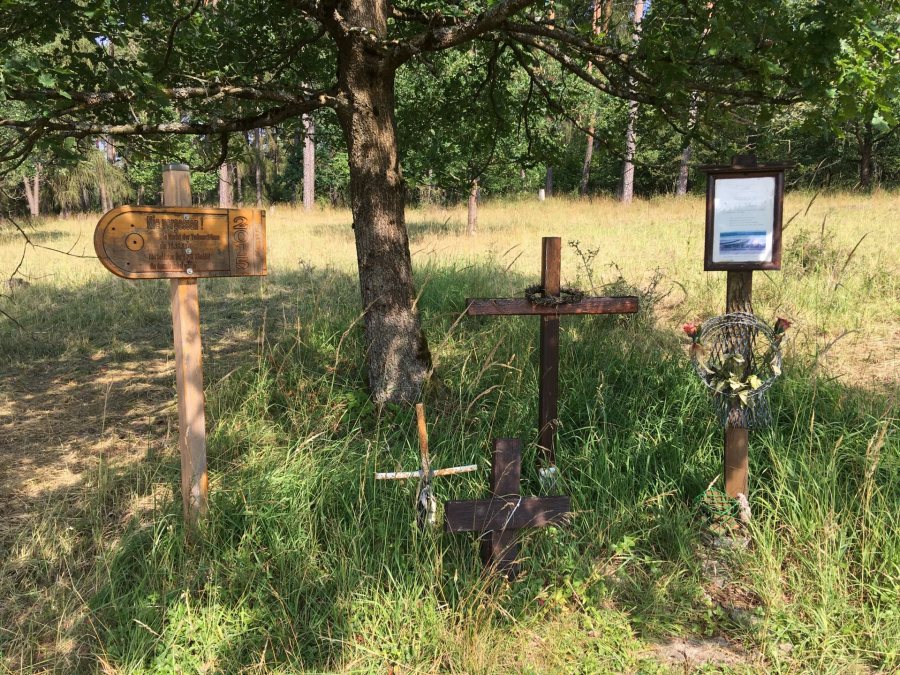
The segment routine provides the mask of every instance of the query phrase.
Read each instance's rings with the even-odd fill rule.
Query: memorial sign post
[[[726,312],[752,314],[752,274],[754,270],[780,270],[784,187],[784,172],[790,165],[780,164],[759,165],[753,155],[737,155],[729,166],[699,166],[707,175],[706,228],[704,266],[705,271],[727,271]],[[730,415],[725,427],[724,456],[725,491],[731,498],[741,494],[748,496],[748,464],[749,430],[732,422],[739,415]],[[735,333],[729,339],[735,344],[735,351],[750,344],[750,336]],[[746,362],[750,363],[750,354],[744,354]]]
[[[181,164],[170,164],[163,169],[162,207],[122,206],[103,215],[95,231],[94,244],[99,259],[113,274],[128,279],[170,279],[170,295],[173,321],[182,495],[185,521],[191,530],[208,511],[208,478],[206,460],[205,404],[203,386],[198,279],[208,277],[266,275],[265,212],[253,209],[192,208],[189,167]]]

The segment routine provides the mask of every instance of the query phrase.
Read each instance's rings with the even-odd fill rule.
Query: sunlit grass
[[[633,319],[565,319],[562,339],[560,469],[577,514],[570,526],[528,534],[523,545],[524,576],[514,585],[482,579],[473,537],[419,532],[414,524],[414,485],[374,483],[373,471],[414,466],[418,456],[410,410],[373,407],[364,390],[353,235],[348,211],[323,209],[312,214],[280,205],[268,210],[270,278],[201,282],[213,516],[198,545],[184,548],[180,521],[167,283],[120,281],[91,259],[27,248],[21,273],[32,285],[13,288],[0,306],[23,326],[0,319],[0,427],[11,446],[0,451],[4,479],[25,477],[28,489],[11,484],[0,537],[0,658],[11,671],[236,672],[240,671],[491,672],[655,672],[664,667],[647,648],[672,636],[717,637],[742,650],[738,671],[832,672],[899,667],[900,467],[896,407],[900,277],[896,252],[897,196],[811,195],[788,197],[784,270],[755,276],[756,312],[793,318],[784,379],[773,390],[774,427],[752,438],[753,547],[747,552],[722,555],[724,587],[711,575],[693,500],[720,470],[721,435],[680,345],[679,323],[723,311],[725,274],[702,272],[703,201],[696,198],[640,201],[627,208],[609,200],[487,202],[480,208],[478,236],[465,236],[465,209],[413,209],[407,214],[424,324],[438,367],[439,380],[426,393],[434,461],[440,465],[478,463],[478,474],[437,481],[439,499],[485,496],[490,438],[517,435],[525,444],[523,489],[540,492],[534,465],[536,325],[529,319],[464,319],[454,326],[467,296],[516,294],[539,277],[541,235],[563,237],[563,280],[590,290],[643,293],[648,312]],[[28,225],[34,244],[91,256],[95,215]],[[0,237],[0,274],[12,271],[22,255],[22,239],[5,228]],[[716,603],[718,593],[751,599],[751,612],[731,615]]]

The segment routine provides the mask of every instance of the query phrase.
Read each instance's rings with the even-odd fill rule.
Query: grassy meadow
[[[423,320],[437,368],[425,396],[434,466],[479,464],[474,474],[435,479],[438,500],[486,497],[491,438],[514,435],[524,442],[523,491],[541,494],[535,466],[538,331],[534,318],[463,318],[466,296],[516,296],[539,279],[541,235],[563,237],[563,282],[600,294],[639,294],[643,311],[632,317],[567,318],[562,320],[559,443],[560,493],[571,495],[575,514],[569,526],[528,531],[522,539],[523,571],[514,583],[483,577],[474,536],[419,531],[415,523],[414,482],[374,482],[373,472],[416,467],[418,454],[412,410],[396,406],[375,407],[366,395],[353,236],[348,211],[322,210],[310,215],[282,204],[268,208],[269,278],[201,281],[211,514],[196,544],[183,544],[168,283],[115,279],[93,256],[92,237],[98,214],[23,224],[33,246],[0,220],[0,279],[16,270],[27,283],[3,286],[0,327],[0,666],[12,672],[376,672],[380,673],[891,672],[900,669],[900,454],[897,403],[900,379],[900,270],[897,223],[900,195],[853,196],[795,193],[787,196],[783,271],[754,274],[754,310],[765,319],[789,318],[784,375],[772,389],[773,427],[751,434],[751,545],[743,551],[707,547],[696,499],[720,472],[722,436],[703,387],[690,368],[680,324],[723,312],[726,274],[702,272],[703,199],[658,198],[623,206],[607,199],[489,202],[480,207],[478,236],[465,236],[465,209],[410,209],[408,223]]]

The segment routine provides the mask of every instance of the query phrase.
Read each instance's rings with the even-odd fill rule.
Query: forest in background
[[[398,139],[407,198],[411,204],[454,204],[471,197],[490,198],[537,194],[542,187],[547,195],[615,196],[628,201],[632,192],[643,197],[703,190],[704,181],[695,166],[726,161],[735,153],[754,153],[763,161],[791,162],[787,187],[810,189],[853,189],[894,188],[900,183],[900,47],[900,8],[889,1],[845,40],[829,71],[832,81],[815,89],[818,94],[786,104],[763,102],[746,108],[706,103],[700,91],[670,105],[637,104],[566,76],[552,59],[537,55],[523,69],[520,55],[491,40],[473,43],[468,50],[438,52],[410,62],[398,71],[396,85]],[[123,137],[91,136],[69,137],[55,147],[36,148],[23,162],[0,177],[0,202],[7,213],[59,214],[108,209],[123,203],[158,204],[161,164],[178,161],[191,165],[194,195],[198,203],[261,204],[304,201],[304,161],[307,157],[307,209],[315,202],[335,206],[348,205],[350,177],[347,152],[335,111],[327,107],[270,127],[229,134],[226,147],[219,136]],[[644,1],[592,3],[596,26],[621,33],[621,41],[641,38],[634,20],[645,12]],[[625,186],[629,163],[633,166],[633,189]],[[51,84],[52,74],[37,74],[42,83]]]

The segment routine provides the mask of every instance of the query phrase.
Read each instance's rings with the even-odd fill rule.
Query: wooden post
[[[502,438],[494,440],[492,455],[491,480],[491,497],[501,499],[507,497],[519,498],[521,477],[521,442],[517,439]],[[498,570],[507,573],[511,578],[518,571],[514,561],[518,555],[517,532],[509,527],[487,532],[481,542],[481,555],[483,563],[487,566],[496,566]]]
[[[724,475],[725,491],[732,499],[741,493],[748,498],[748,483],[749,465],[748,456],[749,438],[748,429],[731,427],[731,414],[725,428],[724,459]],[[726,313],[741,312],[752,314],[752,271],[727,271]],[[731,405],[737,408],[738,402]]]
[[[200,333],[198,279],[170,279],[170,286],[175,354],[177,401],[179,421],[179,447],[181,459],[181,478],[184,518],[189,528],[193,529],[208,510],[208,481],[206,453],[205,404],[203,386],[201,338]],[[191,206],[190,174],[187,165],[173,164],[163,168],[163,206]]]
[[[560,321],[558,315],[540,316],[540,333],[539,412],[538,428],[539,432],[538,446],[549,468],[555,466],[555,438],[557,426]],[[557,237],[545,237],[542,241],[542,284],[545,295],[559,296],[561,283],[561,239]]]
[[[418,402],[415,407],[417,422],[417,431],[420,450],[420,454],[423,477],[428,480],[431,474],[429,449],[428,444],[428,436],[424,408],[424,404]]]

